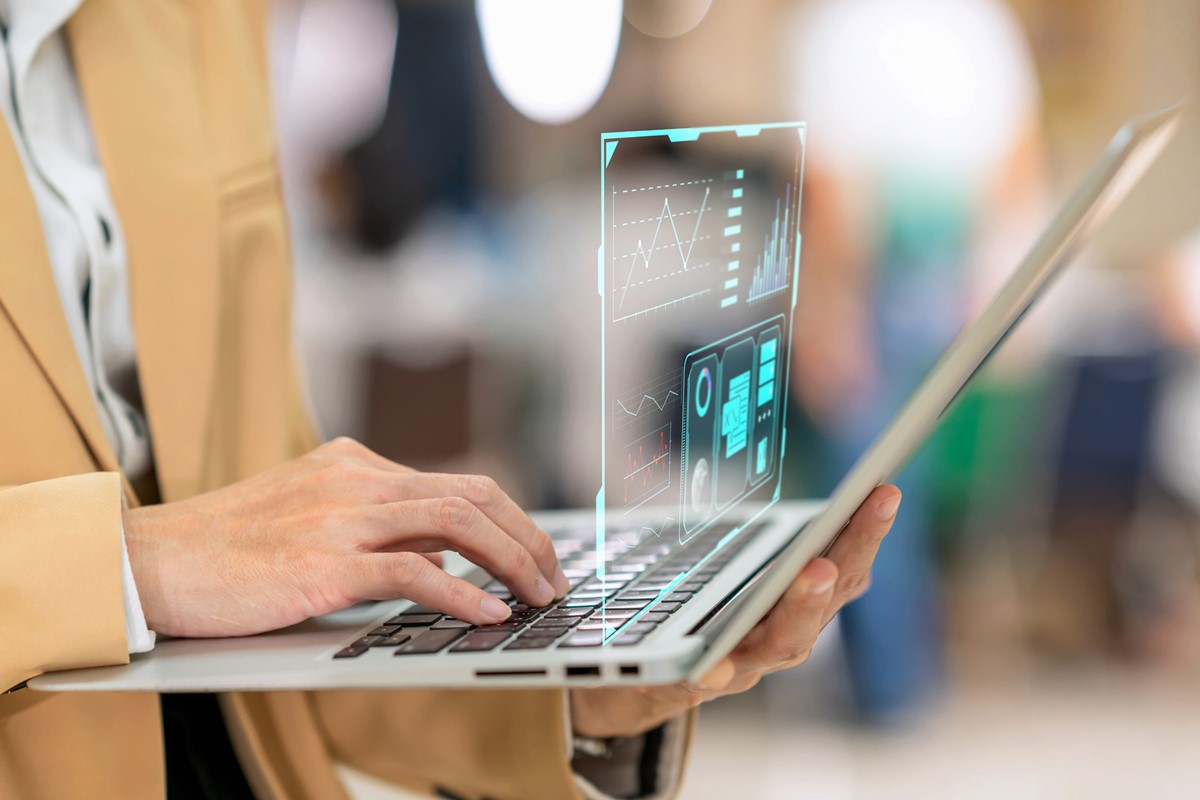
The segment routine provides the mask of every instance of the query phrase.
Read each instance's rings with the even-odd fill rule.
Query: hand
[[[888,485],[875,489],[862,504],[834,544],[827,558],[816,558],[803,569],[776,605],[726,658],[695,684],[681,683],[668,686],[576,689],[571,692],[572,722],[577,733],[598,738],[635,736],[654,728],[690,708],[723,695],[741,693],[755,686],[764,675],[799,665],[806,661],[822,629],[846,603],[864,594],[869,585],[870,568],[881,541],[890,528],[900,501],[899,490]]]
[[[505,603],[441,569],[437,551],[455,550],[503,581],[523,603],[543,606],[570,589],[550,540],[490,478],[422,473],[392,462],[349,439],[337,439],[308,454],[236,484],[180,502],[125,511],[124,532],[134,576],[149,627],[162,634],[194,637],[244,635],[276,629],[369,600],[407,598],[477,625],[500,622],[512,613]]]

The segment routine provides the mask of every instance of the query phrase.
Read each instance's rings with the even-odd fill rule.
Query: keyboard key
[[[582,617],[562,617],[560,618],[547,618],[539,621],[530,626],[529,630],[533,631],[559,629],[566,629],[577,625],[584,620]]]
[[[671,579],[664,578],[641,582],[635,585],[637,591],[653,592],[656,596],[669,587],[674,579],[674,575]]]
[[[580,618],[584,617],[591,613],[593,606],[582,606],[578,607],[559,607],[554,609],[542,619],[555,619],[575,617]]]
[[[626,620],[611,620],[604,622],[597,620],[585,622],[578,626],[577,630],[582,631],[614,631],[625,624]]]
[[[672,602],[685,603],[693,597],[693,592],[687,591],[673,591],[667,595],[665,599]]]
[[[530,619],[537,616],[541,611],[541,609],[526,609],[528,610],[514,611],[506,621],[507,622],[517,622]]]
[[[653,606],[653,610],[657,612],[663,612],[669,614],[675,613],[683,604],[679,602],[663,601]]]
[[[560,628],[531,629],[524,638],[543,638],[556,639],[571,632],[571,628],[565,627]]]
[[[562,642],[557,646],[563,648],[588,647],[598,647],[602,645],[604,641],[604,633],[597,631],[587,631],[585,632],[579,632],[574,634]]]
[[[437,613],[423,614],[413,614],[405,612],[388,620],[385,625],[391,626],[414,627],[429,626],[441,619],[442,615]]]
[[[390,636],[400,629],[398,625],[382,625],[369,632],[368,635],[377,636]]]
[[[622,602],[629,601],[647,601],[655,599],[660,595],[661,591],[641,590],[636,589],[619,593],[615,599]]]
[[[438,610],[428,606],[417,604],[399,612],[398,616],[411,615],[434,614],[442,614]]]
[[[592,622],[603,619],[606,620],[615,620],[624,621],[637,614],[636,610],[619,610],[619,613],[612,610],[597,608],[592,616],[588,616],[587,621]]]
[[[530,639],[525,637],[522,637],[509,644],[504,648],[506,651],[515,650],[535,650],[546,649],[554,644],[555,639],[551,638]]]
[[[423,633],[408,643],[397,649],[394,655],[399,656],[405,655],[430,654],[438,652],[465,634],[463,630],[446,630],[436,631],[430,630]]]
[[[580,591],[573,592],[567,599],[570,601],[581,601],[590,600],[597,603],[606,598],[610,598],[616,595],[618,589],[614,588],[606,592],[598,590],[586,592]]]
[[[403,645],[413,638],[406,634],[399,633],[387,638],[377,646],[384,647],[397,647]]]
[[[598,579],[589,581],[581,585],[578,591],[583,592],[604,592],[615,588],[619,588],[629,583],[636,575],[624,574],[615,576],[609,575],[602,581]]]
[[[355,645],[348,646],[334,654],[334,659],[354,658],[359,656],[366,652],[368,648],[363,646]]]
[[[647,603],[643,601],[627,601],[619,599],[605,604],[604,608],[609,611],[616,611],[631,610],[638,611],[645,607]]]
[[[435,623],[431,626],[433,630],[464,629],[472,627],[472,624],[461,620],[446,618]]]
[[[449,650],[453,653],[462,652],[481,652],[490,651],[510,638],[512,634],[510,631],[486,631],[481,629],[471,632]]]
[[[354,643],[354,646],[365,647],[371,647],[381,643],[387,638],[387,637],[366,635],[362,637]]]
[[[637,644],[645,638],[645,634],[641,633],[622,633],[613,640],[611,644],[616,647],[629,646]]]
[[[669,614],[666,612],[651,611],[638,618],[638,623],[649,623],[658,624],[668,619]]]

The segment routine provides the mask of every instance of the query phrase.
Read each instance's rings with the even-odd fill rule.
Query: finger
[[[375,549],[394,548],[419,551],[453,550],[485,569],[508,586],[521,601],[532,606],[543,606],[553,601],[556,593],[540,571],[532,555],[471,503],[459,497],[444,497],[384,504],[369,508],[366,513],[377,521],[368,543]]]
[[[501,622],[511,616],[511,609],[503,602],[466,581],[451,575],[434,565],[421,554],[405,553],[365,554],[358,556],[357,569],[349,571],[355,582],[351,593],[360,599],[379,600],[405,598],[474,624],[485,625]]]
[[[825,556],[838,567],[840,575],[830,616],[843,604],[862,594],[869,584],[870,569],[882,540],[890,529],[895,517],[901,498],[900,490],[893,486],[881,486],[872,491],[860,506]]]
[[[695,681],[685,681],[663,686],[647,687],[643,691],[656,708],[668,710],[667,717],[674,716],[681,710],[699,705],[718,696],[740,676],[732,658],[726,657],[719,662],[704,675]]]
[[[693,688],[702,692],[719,692],[727,687],[737,676],[737,670],[734,663],[730,658],[726,657],[693,684]]]
[[[420,554],[438,568],[444,568],[444,558],[441,552],[426,552]]]
[[[447,497],[462,497],[478,508],[498,527],[505,532],[531,554],[546,580],[554,587],[556,597],[564,596],[571,588],[561,568],[551,538],[491,479],[483,476],[438,474],[414,472],[399,478],[407,499]]]
[[[825,618],[838,578],[838,570],[831,560],[819,558],[806,565],[768,615],[730,656],[741,672],[770,671],[792,667],[807,659],[825,623]]]

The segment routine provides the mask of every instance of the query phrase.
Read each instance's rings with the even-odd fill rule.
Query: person
[[[1008,274],[1038,217],[1042,152],[1036,126],[1038,94],[1032,57],[1013,13],[997,0],[818,0],[799,9],[792,31],[795,104],[815,133],[806,176],[805,267],[800,274],[792,359],[794,394],[824,440],[816,493],[845,473],[911,393],[989,287]],[[906,509],[895,544],[876,563],[874,591],[840,617],[855,710],[864,721],[884,725],[904,723],[920,712],[941,687],[944,671],[933,537],[938,466],[927,447],[911,460],[899,477],[906,489]]]
[[[344,438],[318,446],[301,401],[290,341],[287,237],[271,129],[264,49],[266,1],[0,0],[5,59],[0,59],[0,228],[5,242],[0,272],[0,588],[0,784],[0,797],[345,798],[333,766],[340,761],[412,788],[448,797],[513,799],[672,795],[677,792],[693,709],[704,701],[752,687],[764,674],[801,664],[830,616],[867,587],[870,563],[900,504],[898,489],[881,486],[865,501],[828,557],[810,562],[775,608],[722,663],[694,685],[576,690],[287,692],[158,697],[152,694],[42,694],[22,686],[47,671],[117,664],[153,647],[155,636],[234,636],[266,631],[370,599],[409,598],[475,623],[492,622],[509,613],[503,603],[441,570],[435,551],[454,549],[496,574],[525,602],[543,605],[567,589],[548,538],[490,479],[417,473]],[[574,742],[608,740],[606,754],[574,752]]]

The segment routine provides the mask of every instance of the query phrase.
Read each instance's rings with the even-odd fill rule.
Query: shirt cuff
[[[638,755],[634,758],[616,758],[609,760],[598,758],[577,758],[575,755],[569,701],[563,705],[566,718],[567,749],[576,783],[586,800],[664,800],[675,796],[681,781],[687,729],[687,716],[683,715],[665,723],[660,730],[658,746],[651,753],[646,746],[650,736],[645,735],[616,743],[613,750],[629,752],[630,746]],[[653,790],[647,793],[638,788],[626,791],[626,787],[642,787],[642,776],[645,769],[654,770]],[[654,758],[657,762],[651,766],[646,763],[647,758]],[[620,794],[608,793],[620,790]]]
[[[132,654],[148,652],[153,649],[155,642],[155,633],[149,630],[145,619],[127,550],[124,533],[122,529],[122,573],[124,612],[128,651]]]

